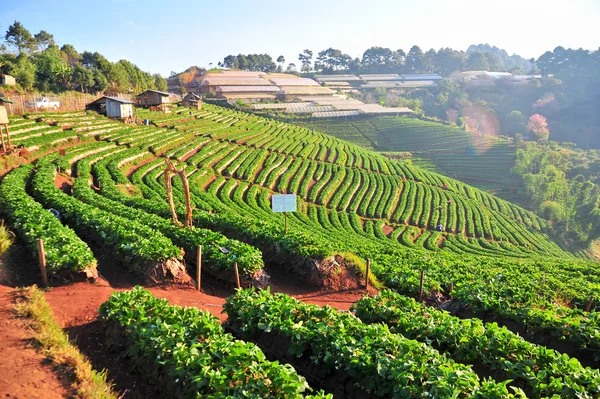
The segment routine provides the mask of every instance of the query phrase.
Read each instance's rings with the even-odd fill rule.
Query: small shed
[[[93,110],[101,114],[105,114],[107,117],[124,119],[133,116],[133,102],[121,98],[104,96],[86,105],[86,109]]]
[[[14,77],[10,75],[4,74],[0,74],[0,85],[10,86],[15,85],[16,85],[16,81]]]
[[[169,93],[165,92],[162,92],[154,90],[148,90],[138,95],[141,105],[146,107],[151,106],[161,106],[164,104],[170,104]]]
[[[183,98],[180,104],[186,107],[191,107],[199,109],[201,108],[201,102],[202,104],[201,96],[197,94],[192,92],[188,92]]]

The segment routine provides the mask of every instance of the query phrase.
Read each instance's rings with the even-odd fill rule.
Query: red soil
[[[63,385],[61,381],[53,371],[50,365],[45,362],[44,357],[35,350],[29,342],[32,336],[20,320],[16,319],[13,312],[12,288],[0,286],[0,392],[3,398],[30,398],[49,399],[69,397],[69,392]]]
[[[73,182],[71,178],[67,177],[60,173],[57,173],[55,177],[55,186],[60,189],[64,192],[68,194],[71,194],[72,190]]]

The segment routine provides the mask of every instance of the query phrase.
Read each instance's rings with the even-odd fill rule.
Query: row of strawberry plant
[[[355,386],[378,396],[394,398],[424,397],[451,398],[461,397],[500,398],[516,397],[508,391],[506,384],[500,384],[491,380],[481,381],[469,367],[453,362],[430,347],[396,334],[391,334],[387,328],[379,325],[365,325],[352,315],[341,313],[332,308],[306,304],[284,294],[272,294],[268,291],[238,290],[235,295],[228,298],[224,308],[231,326],[245,337],[257,337],[260,332],[278,332],[290,338],[288,353],[294,356],[310,356],[313,362],[327,370],[345,372],[352,376]],[[523,392],[517,391],[517,397],[524,397]]]
[[[414,300],[389,291],[381,291],[377,297],[364,297],[353,306],[357,316],[365,323],[386,323],[393,332],[402,334],[408,338],[430,343],[459,362],[484,365],[490,371],[514,380],[512,384],[523,388],[537,398],[557,396],[563,398],[593,398],[600,395],[600,371],[589,368],[584,368],[577,360],[547,348],[529,343],[519,336],[494,323],[485,324],[477,319],[459,319],[446,312],[426,307]]]
[[[31,163],[17,168],[4,178],[0,187],[0,202],[11,226],[24,241],[33,255],[38,257],[37,239],[42,239],[44,243],[47,270],[50,276],[65,275],[82,272],[91,277],[97,276],[96,265],[96,260],[91,250],[69,227],[62,225],[58,218],[57,218],[29,195],[26,190],[27,181],[35,168]]]
[[[237,340],[223,330],[217,318],[196,308],[185,308],[170,305],[166,300],[157,298],[147,291],[137,287],[130,291],[115,293],[100,307],[100,314],[108,325],[115,326],[134,361],[142,366],[144,378],[149,382],[159,382],[158,386],[164,395],[180,397],[233,398],[237,397],[298,399],[303,398],[325,399],[333,397],[321,391],[310,395],[311,390],[303,377],[298,375],[292,367],[267,360],[263,352],[253,344]]]

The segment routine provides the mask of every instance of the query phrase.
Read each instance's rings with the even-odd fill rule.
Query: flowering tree
[[[545,117],[539,114],[533,114],[528,121],[528,130],[534,133],[538,140],[539,141],[543,141],[548,140],[549,135],[549,131],[547,121]]]

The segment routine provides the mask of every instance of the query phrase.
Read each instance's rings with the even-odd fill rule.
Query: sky
[[[488,43],[529,59],[559,46],[595,50],[600,47],[600,0],[400,0],[304,0],[295,2],[267,0],[194,0],[190,1],[122,0],[79,1],[69,0],[0,0],[0,30],[2,37],[13,21],[19,21],[34,34],[43,29],[54,35],[57,45],[72,44],[79,51],[97,51],[113,62],[126,59],[136,64],[143,70],[168,76],[171,71],[180,72],[193,65],[208,67],[211,62],[215,66],[228,54],[268,53],[275,60],[280,55],[299,66],[298,53],[310,48],[315,54],[330,47],[339,49],[353,57],[360,57],[368,47],[377,46],[407,51],[415,44],[425,51],[431,48],[438,50],[444,46],[464,51],[472,44]]]

